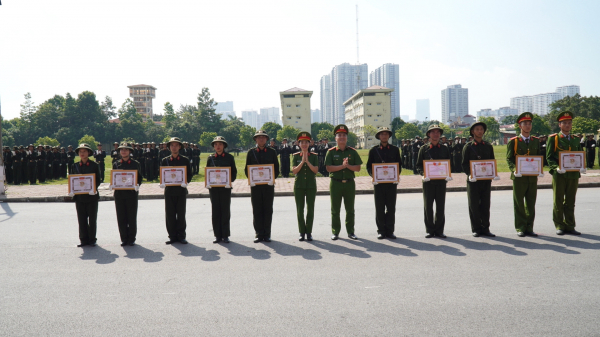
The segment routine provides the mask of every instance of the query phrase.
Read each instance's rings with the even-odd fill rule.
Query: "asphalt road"
[[[340,241],[330,241],[329,196],[318,197],[313,243],[298,242],[294,199],[290,197],[276,197],[272,243],[254,245],[250,199],[233,198],[232,235],[230,244],[212,244],[210,201],[206,199],[188,199],[188,245],[165,245],[164,200],[140,201],[138,238],[136,247],[120,247],[113,202],[100,202],[98,247],[76,248],[78,240],[75,208],[73,203],[0,203],[0,336],[54,336],[178,335],[191,336],[383,336],[411,335],[450,336],[599,336],[598,317],[600,306],[600,230],[597,225],[599,189],[579,189],[576,215],[581,236],[556,237],[551,219],[552,190],[540,190],[538,197],[536,229],[539,238],[518,238],[513,230],[512,191],[492,192],[492,230],[498,238],[472,238],[470,232],[465,192],[448,193],[446,239],[425,239],[421,194],[398,194],[397,230],[398,240],[376,240],[373,195],[357,195],[357,241],[348,240],[344,229]]]

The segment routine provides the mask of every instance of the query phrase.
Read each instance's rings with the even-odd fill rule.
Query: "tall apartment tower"
[[[442,101],[442,123],[448,124],[457,121],[466,115],[468,115],[468,88],[463,88],[460,84],[447,86],[447,88],[441,91]]]
[[[137,85],[128,86],[129,90],[130,97],[133,98],[134,105],[138,113],[142,115],[144,120],[148,119],[152,120],[153,113],[152,100],[155,96],[156,88],[150,85],[141,84]]]
[[[416,102],[416,115],[415,119],[419,121],[430,121],[430,104],[429,99],[417,99]],[[404,121],[407,122],[407,120]]]
[[[368,88],[368,68],[367,64],[353,65],[346,63],[334,66],[330,74],[324,75],[321,79],[321,110],[325,122],[329,122],[333,125],[340,124],[345,122],[344,105],[343,103],[355,93],[362,89]],[[329,110],[327,104],[332,104]]]
[[[242,119],[246,125],[256,128],[257,128],[263,125],[258,125],[259,123],[259,116],[257,111],[255,110],[243,110],[242,113]]]
[[[517,115],[519,115],[525,112],[532,112],[533,110],[533,100],[532,96],[521,96],[519,97],[515,97],[511,98],[510,104],[510,108],[512,109],[516,109],[517,111]]]
[[[580,94],[580,87],[577,85],[571,85],[567,86],[559,87],[555,91],[561,95],[561,99],[567,96],[573,96],[576,94]]]
[[[313,93],[314,92],[295,87],[290,89],[280,92],[280,96],[282,111],[283,126],[290,125],[303,131],[311,132],[311,116],[310,99]]]
[[[399,68],[399,64],[386,63],[371,72],[369,78],[370,86],[379,86],[393,89],[391,96],[391,109],[392,119],[400,116],[400,91]]]

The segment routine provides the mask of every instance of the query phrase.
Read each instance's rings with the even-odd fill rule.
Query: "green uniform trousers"
[[[374,194],[376,218],[377,234],[392,235],[395,230],[395,217],[397,194],[397,184],[386,183],[384,184],[379,184],[374,186]]]
[[[490,222],[491,185],[491,181],[487,180],[480,180],[482,181],[471,182],[467,182],[467,189],[469,208],[469,213],[472,231],[474,233],[478,233],[480,234],[489,232]]]
[[[430,234],[440,235],[444,233],[445,221],[445,208],[446,188],[446,184],[433,184],[430,182],[423,182],[424,217],[426,232]],[[434,213],[434,201],[435,203],[435,216]]]
[[[81,244],[92,244],[96,243],[97,218],[98,210],[98,201],[96,200],[87,202],[77,201],[75,202],[76,208],[79,227],[79,236]]]
[[[227,238],[230,236],[231,196],[232,189],[221,187],[214,187],[209,189],[209,193],[211,202],[212,214],[212,221],[213,231],[215,238]]]
[[[349,180],[345,183],[331,179],[330,184],[331,216],[332,214],[332,233],[335,235],[339,235],[341,228],[341,222],[340,213],[342,200],[343,198],[346,214],[345,221],[346,229],[348,234],[354,234],[355,213],[354,209],[355,195],[355,184],[354,180]]]
[[[517,177],[513,182],[513,193],[515,228],[517,232],[525,232],[523,233],[533,232],[533,228],[535,216],[535,208],[537,196],[537,179],[530,179],[527,177],[524,181]]]
[[[118,227],[120,235],[121,242],[126,243],[132,243],[136,241],[137,227],[138,197],[134,198],[115,198],[115,203]]]
[[[554,198],[553,211],[553,220],[557,230],[574,230],[576,225],[574,212],[575,208],[576,195],[578,187],[579,179],[569,179],[558,173],[554,173],[553,178],[553,194]]]
[[[316,188],[294,188],[294,193],[296,205],[299,233],[302,234],[311,234],[312,232],[314,216],[314,207],[316,196]],[[306,218],[305,220],[304,214],[304,210],[305,202],[307,210]]]

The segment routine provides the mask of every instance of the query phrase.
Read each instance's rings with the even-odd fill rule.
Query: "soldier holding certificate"
[[[521,132],[520,136],[511,138],[507,145],[507,161],[513,182],[513,196],[514,206],[515,228],[519,237],[530,236],[539,236],[533,230],[535,215],[535,209],[537,194],[537,188],[538,176],[523,176],[519,173],[515,173],[516,169],[516,156],[533,156],[542,155],[540,143],[538,138],[531,135],[533,115],[529,112],[524,112],[517,119]],[[543,165],[543,161],[539,164]]]
[[[251,186],[251,199],[253,211],[253,222],[256,235],[253,243],[257,243],[262,241],[271,242],[271,227],[273,210],[274,194],[274,184],[270,184]],[[248,165],[255,165],[274,164],[274,179],[279,175],[279,164],[276,151],[265,144],[269,138],[267,133],[262,130],[258,130],[253,137],[256,143],[256,147],[248,150],[245,169],[245,173],[247,177],[249,176]],[[289,160],[288,162],[288,170],[289,168]]]
[[[216,152],[207,158],[206,167],[230,167],[231,171],[231,180],[226,187],[212,187],[208,185],[212,209],[212,222],[214,237],[213,243],[218,243],[222,241],[229,244],[230,228],[232,183],[236,180],[237,172],[234,156],[224,151],[228,145],[224,137],[218,136],[213,139],[211,145]]]
[[[547,144],[546,156],[553,179],[553,192],[554,196],[553,215],[553,219],[556,229],[556,235],[562,235],[567,234],[580,235],[581,233],[575,230],[575,213],[574,215],[576,195],[580,176],[580,172],[567,172],[559,167],[559,156],[561,151],[581,151],[582,149],[579,138],[571,134],[573,114],[567,110],[558,115],[557,120],[561,131],[557,134],[550,135]]]
[[[137,228],[138,197],[139,195],[139,190],[115,190],[114,195],[117,218],[118,225],[121,241],[121,246],[129,245],[134,246],[136,240]],[[134,150],[132,146],[126,143],[123,143],[118,147],[121,159],[113,164],[113,170],[137,170],[137,181],[138,189],[143,180],[140,163],[130,157]]]
[[[73,198],[75,202],[79,227],[79,232],[80,244],[76,247],[82,247],[87,245],[92,246],[96,245],[96,238],[97,220],[99,196],[98,192],[93,195],[74,195]],[[93,155],[93,151],[88,144],[82,143],[74,150],[80,158],[79,162],[73,164],[72,170],[73,174],[94,174],[95,178],[96,192],[100,182],[100,171],[97,163],[88,159]]]
[[[396,239],[394,234],[395,228],[395,217],[397,193],[397,183],[388,183],[380,184],[374,181],[374,196],[376,216],[376,222],[378,237],[380,240],[385,238]],[[375,146],[370,149],[366,166],[368,174],[373,177],[372,166],[373,163],[398,163],[398,170],[397,174],[400,175],[403,164],[399,148],[389,143],[389,139],[393,136],[390,129],[386,127],[380,127],[375,137],[380,140],[380,144]]]
[[[307,241],[312,241],[312,231],[314,215],[314,207],[317,189],[316,182],[316,174],[318,171],[318,154],[309,151],[309,142],[312,136],[307,132],[300,132],[297,136],[297,140],[300,147],[301,151],[293,154],[292,163],[292,171],[295,175],[294,190],[299,231],[300,234],[299,241],[304,241],[306,236]],[[304,206],[306,202],[307,211],[306,220],[304,217]]]
[[[471,126],[470,131],[473,140],[466,143],[463,149],[461,166],[463,171],[468,176],[467,189],[469,208],[469,213],[473,237],[485,236],[494,237],[495,235],[490,232],[490,213],[491,191],[491,180],[482,180],[478,181],[475,176],[471,171],[470,160],[478,160],[495,159],[493,146],[482,139],[487,129],[487,125],[482,122],[477,122]]]
[[[445,221],[445,210],[446,184],[451,178],[431,180],[428,176],[423,178],[424,219],[426,230],[426,239],[435,236],[442,238],[447,238],[444,233]],[[427,131],[427,136],[431,138],[429,143],[421,147],[416,160],[416,168],[421,175],[424,175],[424,160],[452,160],[449,148],[439,143],[440,137],[443,133],[443,129],[437,125],[431,124]],[[434,201],[436,206],[435,215],[433,209]],[[451,170],[451,166],[447,170]]]

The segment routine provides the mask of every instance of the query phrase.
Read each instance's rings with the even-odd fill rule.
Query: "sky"
[[[232,101],[239,116],[244,109],[280,106],[279,92],[294,87],[312,90],[311,109],[320,108],[319,80],[336,65],[343,63],[367,63],[370,72],[384,63],[395,63],[400,65],[400,114],[415,117],[417,99],[430,99],[431,119],[441,119],[441,91],[449,85],[460,84],[469,90],[469,113],[485,108],[495,109],[509,105],[511,97],[551,92],[559,86],[579,84],[583,96],[600,95],[600,19],[600,1],[507,0],[503,1],[472,0],[410,1],[279,1],[115,0],[93,1],[69,0],[3,0],[0,9],[0,95],[3,117],[7,119],[18,117],[25,93],[30,92],[34,103],[40,104],[55,95],[76,94],[86,90],[94,92],[100,102],[108,95],[119,108],[128,96],[127,85],[150,84],[157,88],[153,112],[162,114],[164,103],[195,104],[202,87],[208,87],[215,101]],[[359,57],[356,52],[356,4],[359,17]]]

